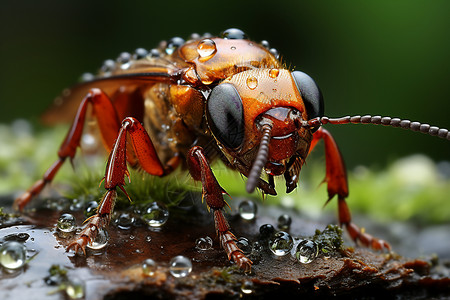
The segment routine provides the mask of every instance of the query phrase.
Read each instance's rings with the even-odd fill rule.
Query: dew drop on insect
[[[179,37],[174,37],[168,41],[166,48],[163,50],[167,53],[166,54],[170,55],[175,52],[176,49],[181,46],[185,43],[184,39],[183,39]]]
[[[295,255],[297,259],[300,263],[306,264],[310,263],[317,257],[318,253],[318,247],[316,243],[314,241],[310,240],[303,240],[298,243],[298,244],[296,248]]]
[[[195,242],[195,248],[200,251],[206,251],[212,249],[213,243],[213,241],[211,237],[207,236],[206,237],[202,237],[197,239]]]
[[[253,201],[249,200],[243,200],[239,205],[239,213],[241,218],[247,220],[253,220],[256,216],[257,210],[257,206]]]
[[[97,229],[99,230],[98,233],[93,242],[89,243],[88,243],[87,247],[94,250],[99,250],[105,247],[107,244],[109,240],[109,235],[106,229],[101,228]]]
[[[14,241],[8,241],[3,244],[0,248],[0,263],[4,268],[11,269],[16,269],[20,268],[24,266],[26,262],[26,247],[21,243]]]
[[[275,229],[273,225],[269,224],[264,224],[259,228],[260,236],[261,239],[267,239],[273,236],[275,232]]]
[[[159,227],[165,224],[167,221],[169,217],[169,212],[165,206],[156,202],[154,202],[145,208],[143,213],[141,217],[146,223],[152,227]]]
[[[153,58],[157,58],[160,57],[161,54],[159,50],[155,48],[154,48],[150,50],[149,55],[149,56]]]
[[[269,76],[270,78],[274,78],[278,77],[279,73],[279,69],[270,69],[269,72]]]
[[[147,56],[148,55],[148,51],[146,49],[142,48],[137,48],[134,53],[133,57],[136,59],[141,59]]]
[[[254,285],[253,287],[253,282],[250,280],[244,280],[242,283],[241,288],[241,292],[244,294],[248,295],[253,293]]]
[[[72,214],[66,213],[60,216],[57,223],[57,227],[60,231],[68,233],[73,232],[76,228],[76,221],[75,217]]]
[[[192,270],[192,263],[190,259],[182,255],[172,258],[169,264],[169,270],[172,276],[177,277],[175,278],[180,278],[188,276]]]
[[[277,49],[273,48],[272,48],[268,51],[274,56],[275,56],[276,59],[279,59],[279,53]]]
[[[108,59],[109,60],[105,60],[101,68],[101,71],[104,73],[108,73],[114,70],[115,68],[115,64],[114,60]]]
[[[225,30],[221,35],[222,38],[227,39],[247,39],[247,37],[245,33],[241,30],[236,28],[232,28]]]
[[[279,216],[278,220],[278,224],[277,224],[279,229],[282,230],[289,230],[290,226],[292,222],[292,220],[290,216],[286,214],[283,214]]]
[[[269,42],[267,40],[263,40],[262,39],[261,44],[264,48],[269,49],[270,47]]]
[[[236,244],[243,252],[246,255],[250,254],[252,251],[252,246],[247,238],[243,237],[241,237],[237,240]]]
[[[82,299],[84,296],[85,290],[84,285],[82,281],[78,279],[71,279],[67,284],[67,285],[65,290],[70,299]]]
[[[270,239],[269,240],[269,248],[273,254],[274,254],[278,256],[283,256],[288,254],[291,250],[293,246],[293,239],[288,233],[283,231],[279,231]]]
[[[249,89],[253,90],[258,86],[258,82],[257,78],[253,76],[249,76],[247,79],[247,85]]]
[[[83,73],[81,76],[80,80],[81,82],[85,82],[93,80],[96,77],[91,73]]]
[[[156,262],[152,259],[145,259],[142,264],[142,271],[145,276],[153,276],[157,268]]]
[[[215,54],[217,50],[216,45],[214,41],[210,39],[204,39],[200,41],[197,47],[197,51],[200,57],[205,59],[206,58],[210,58]]]
[[[134,222],[134,218],[130,213],[124,212],[119,215],[115,221],[115,224],[121,229],[125,230],[130,229],[132,225]]]

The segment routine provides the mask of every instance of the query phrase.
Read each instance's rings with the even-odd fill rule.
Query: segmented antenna
[[[437,136],[444,139],[450,140],[450,133],[448,129],[445,129],[434,126],[430,126],[429,124],[423,124],[419,122],[412,122],[409,120],[403,120],[399,118],[384,117],[378,116],[374,116],[368,115],[362,116],[356,115],[358,116],[348,116],[339,118],[319,117],[312,119],[308,121],[303,121],[302,124],[303,127],[312,128],[318,127],[325,124],[346,124],[350,123],[357,124],[371,124],[398,127],[409,130],[416,131],[433,136]]]
[[[272,126],[268,124],[264,124],[262,127],[263,136],[260,143],[260,146],[257,153],[256,158],[253,164],[251,171],[250,171],[246,185],[246,189],[248,193],[252,193],[255,189],[258,183],[260,178],[261,172],[267,161],[269,149],[269,143],[271,135]]]

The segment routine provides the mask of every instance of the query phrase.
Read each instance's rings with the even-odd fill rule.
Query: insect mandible
[[[314,80],[305,73],[289,70],[282,65],[275,49],[269,49],[268,42],[256,43],[249,40],[240,29],[228,29],[219,37],[192,35],[189,41],[175,37],[150,51],[139,49],[132,55],[123,52],[116,61],[107,60],[97,76],[90,76],[55,101],[55,106],[43,116],[45,121],[52,123],[75,116],[73,123],[58,151],[58,159],[30,189],[14,201],[15,208],[21,210],[50,183],[66,159],[73,159],[79,146],[89,104],[97,122],[104,146],[110,153],[104,178],[105,193],[94,216],[87,220],[87,225],[68,246],[67,250],[82,251],[110,221],[118,187],[126,194],[124,177],[129,176],[127,165],[140,168],[151,175],[165,176],[181,165],[187,167],[193,179],[201,182],[203,199],[212,211],[219,240],[228,257],[242,269],[250,270],[252,263],[236,245],[236,239],[223,213],[223,208],[227,205],[223,198],[225,191],[219,184],[210,167],[211,160],[218,156],[230,168],[248,177],[246,188],[250,194],[257,188],[266,194],[275,195],[274,176],[284,176],[288,193],[297,187],[300,170],[308,155],[320,140],[325,141],[326,179],[329,201],[337,194],[339,223],[345,228],[353,240],[373,249],[390,249],[389,244],[366,233],[352,222],[350,212],[345,200],[348,195],[347,175],[341,154],[332,136],[321,126],[325,124],[368,123],[399,127],[450,139],[449,131],[425,124],[387,117],[357,116],[332,119],[324,116],[324,105],[322,95]],[[267,180],[261,178],[262,173],[266,174]]]

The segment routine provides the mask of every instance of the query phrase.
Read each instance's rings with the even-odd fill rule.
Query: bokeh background
[[[267,40],[278,50],[289,65],[310,74],[321,87],[326,101],[325,115],[336,117],[351,114],[377,114],[401,117],[450,128],[450,56],[450,2],[445,0],[425,1],[410,0],[390,1],[221,1],[73,1],[1,1],[0,8],[0,122],[8,124],[18,118],[28,119],[37,125],[39,115],[63,89],[75,83],[82,73],[96,71],[105,59],[116,58],[121,51],[132,51],[138,47],[153,48],[162,40],[176,36],[187,37],[193,32],[217,34],[230,27],[242,28],[254,41]],[[348,165],[365,164],[371,166],[383,166],[397,158],[416,153],[425,153],[436,161],[449,160],[450,142],[441,139],[403,130],[360,125],[331,126],[327,128],[333,133],[340,146]]]

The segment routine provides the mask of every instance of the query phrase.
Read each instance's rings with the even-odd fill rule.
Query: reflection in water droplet
[[[251,88],[249,89],[254,90],[258,85],[258,81],[256,77],[252,76],[251,76],[247,78],[247,84],[248,88]]]
[[[243,252],[246,255],[250,254],[252,250],[252,246],[247,238],[243,237],[241,237],[237,240],[236,244]]]
[[[152,259],[147,259],[143,261],[142,266],[142,270],[144,275],[147,276],[153,276],[157,268],[156,262]]]
[[[286,214],[283,214],[279,216],[278,221],[278,228],[281,230],[289,230],[290,226],[292,222],[292,220],[290,216]]]
[[[134,221],[134,217],[129,213],[124,212],[119,215],[115,221],[115,224],[121,229],[125,230],[130,229]]]
[[[18,242],[14,241],[8,241],[3,244],[0,248],[0,263],[4,268],[11,269],[16,269],[20,268],[25,265],[26,261],[26,247],[22,244]]]
[[[283,256],[289,253],[293,246],[293,238],[287,233],[283,231],[278,231],[269,241],[269,248],[273,254],[277,255],[278,256]]]
[[[109,235],[106,229],[100,228],[99,227],[99,231],[96,237],[93,242],[89,243],[88,243],[87,247],[94,250],[98,250],[104,248],[107,244],[109,240]]]
[[[202,237],[197,239],[195,242],[195,248],[200,251],[206,251],[212,249],[213,243],[213,239],[208,236],[204,237]]]
[[[144,211],[141,217],[149,225],[153,227],[159,227],[165,224],[167,221],[169,217],[169,212],[165,206],[156,202],[154,202],[148,206]]]
[[[253,293],[253,282],[250,280],[244,280],[242,283],[241,288],[241,292],[244,294],[248,294],[246,295]]]
[[[188,276],[192,270],[192,263],[189,258],[180,255],[173,258],[171,260],[169,264],[169,270],[172,276],[179,278]]]
[[[279,73],[279,70],[277,69],[270,69],[269,72],[269,76],[270,78],[274,78],[278,77]]]
[[[247,220],[252,220],[255,218],[257,211],[257,206],[253,201],[249,200],[243,200],[239,205],[239,213],[241,218]]]
[[[300,263],[306,264],[310,263],[317,257],[318,253],[318,247],[316,243],[314,241],[310,240],[303,240],[301,241],[300,241],[296,248],[295,256]]]
[[[66,293],[69,297],[71,299],[80,299],[84,297],[84,285],[82,281],[78,279],[71,279],[67,284],[66,289]]]
[[[60,231],[70,233],[68,232],[73,232],[76,228],[76,221],[75,217],[71,214],[67,213],[63,214],[62,214],[58,220],[57,225],[57,227]]]
[[[197,51],[201,58],[210,58],[215,54],[217,50],[216,45],[214,41],[210,39],[205,39],[200,41],[197,47]]]
[[[85,151],[94,151],[96,150],[98,146],[97,139],[93,134],[89,133],[84,133],[82,136],[80,143],[81,144],[81,148]]]

